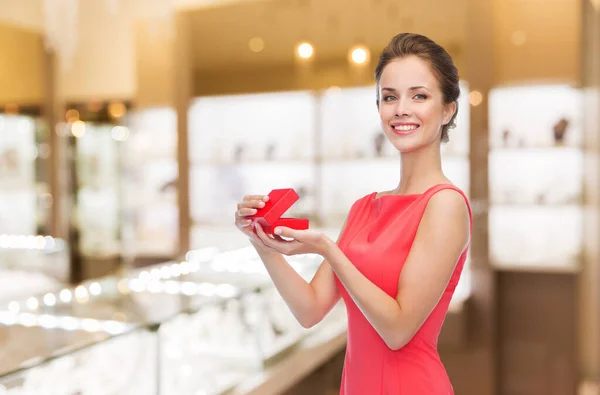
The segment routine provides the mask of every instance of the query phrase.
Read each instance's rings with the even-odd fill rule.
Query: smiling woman
[[[470,241],[471,211],[466,195],[443,174],[441,162],[441,141],[448,141],[448,131],[456,117],[459,92],[458,73],[451,58],[441,46],[421,35],[404,33],[394,37],[381,55],[376,71],[377,91],[376,102],[384,134],[401,155],[400,178],[397,188],[391,191],[371,193],[356,200],[350,210],[337,242],[314,230],[296,230],[280,226],[275,228],[274,235],[267,234],[259,223],[248,218],[267,204],[269,197],[261,195],[246,196],[236,210],[236,224],[251,240],[278,290],[297,319],[305,327],[310,327],[321,321],[341,297],[346,304],[348,315],[348,341],[340,394],[351,395],[373,394],[450,395],[453,389],[437,351],[438,335],[464,266]],[[288,264],[283,255],[318,253],[325,259],[309,284]]]

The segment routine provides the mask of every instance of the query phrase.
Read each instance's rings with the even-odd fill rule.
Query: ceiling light
[[[482,103],[483,99],[481,92],[474,90],[469,95],[469,101],[472,106],[478,106]]]
[[[298,55],[300,58],[307,59],[311,58],[313,55],[313,47],[310,43],[305,42],[298,45],[297,50]]]
[[[353,63],[358,64],[364,64],[369,58],[369,51],[367,48],[360,46],[356,47],[354,47],[350,52],[350,58]]]
[[[258,37],[254,37],[249,40],[248,45],[249,49],[253,52],[257,53],[263,50],[265,46],[264,40],[262,38]]]
[[[523,31],[515,31],[512,35],[511,39],[512,39],[513,44],[517,46],[521,46],[525,44],[527,40],[527,36],[525,32]]]
[[[71,132],[74,137],[78,138],[82,137],[85,133],[86,131],[86,127],[84,122],[79,120],[73,123],[71,127]]]

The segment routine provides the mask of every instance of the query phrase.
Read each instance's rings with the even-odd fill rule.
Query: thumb
[[[281,226],[279,226],[274,229],[274,234],[277,235],[290,238],[297,239],[299,235],[300,237],[300,232],[294,229],[287,227]]]

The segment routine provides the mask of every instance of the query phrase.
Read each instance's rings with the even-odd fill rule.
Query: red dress
[[[337,286],[346,305],[348,317],[348,339],[340,394],[346,395],[453,395],[453,389],[437,350],[437,339],[451,299],[460,277],[467,254],[466,249],[461,256],[440,301],[409,343],[397,351],[391,351],[366,319],[338,279]],[[369,194],[354,203],[348,216],[346,227],[339,242],[340,248],[360,272],[389,295],[395,298],[397,294],[399,276],[416,234],[417,229],[427,204],[432,195],[443,189],[454,189],[463,195],[471,213],[467,197],[461,190],[450,184],[438,184],[421,194],[407,195],[383,195],[376,199],[376,193]]]

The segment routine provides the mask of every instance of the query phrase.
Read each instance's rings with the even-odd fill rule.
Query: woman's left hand
[[[280,226],[274,229],[275,234],[272,236],[266,234],[258,223],[255,223],[255,232],[253,235],[254,240],[262,246],[271,251],[280,253],[289,256],[301,254],[308,254],[312,253],[324,256],[329,248],[333,243],[327,236],[322,233],[311,230],[297,230]],[[286,240],[281,237],[290,238],[294,240]]]

